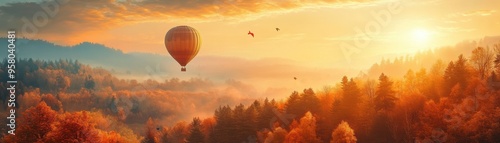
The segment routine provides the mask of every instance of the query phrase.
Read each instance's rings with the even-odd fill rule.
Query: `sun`
[[[418,29],[414,29],[411,34],[412,38],[414,42],[420,44],[424,44],[428,43],[429,40],[431,35],[429,31],[425,29],[419,28]]]

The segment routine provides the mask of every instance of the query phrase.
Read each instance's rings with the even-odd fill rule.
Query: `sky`
[[[151,0],[61,0],[55,1],[25,0],[21,1],[7,0],[0,2],[0,30],[16,29],[20,36],[36,39],[42,39],[62,45],[74,45],[85,41],[98,43],[127,52],[138,52],[168,55],[164,43],[165,34],[171,28],[181,25],[188,25],[198,30],[202,38],[202,44],[198,56],[237,58],[245,60],[264,61],[281,60],[300,66],[315,69],[366,69],[380,59],[409,54],[432,48],[454,44],[461,41],[478,39],[487,36],[497,36],[500,32],[500,1],[484,0],[423,0],[419,1],[399,0],[311,0],[307,1],[291,0],[204,0],[165,1]],[[256,37],[247,36],[247,31],[252,31]],[[280,27],[280,32],[274,29]]]

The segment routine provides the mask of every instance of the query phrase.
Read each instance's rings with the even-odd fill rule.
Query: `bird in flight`
[[[294,80],[297,80],[296,76],[295,78],[294,76]]]
[[[276,31],[280,31],[280,29],[278,28],[276,28]]]
[[[250,36],[254,37],[254,32],[253,34],[250,30],[248,33],[248,35],[252,35]]]

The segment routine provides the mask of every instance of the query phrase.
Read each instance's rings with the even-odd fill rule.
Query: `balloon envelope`
[[[167,50],[172,57],[182,66],[181,71],[185,71],[185,67],[197,54],[199,50],[201,43],[201,38],[197,30],[191,27],[187,26],[178,26],[173,28],[168,31],[165,37],[165,45]]]

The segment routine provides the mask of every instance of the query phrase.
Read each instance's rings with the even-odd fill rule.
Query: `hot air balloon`
[[[187,71],[185,66],[196,56],[199,51],[199,50],[201,43],[201,39],[200,35],[197,30],[191,27],[187,26],[178,26],[171,29],[166,33],[165,40],[165,44],[166,48],[169,53],[182,67],[181,66],[181,71],[183,72]]]

